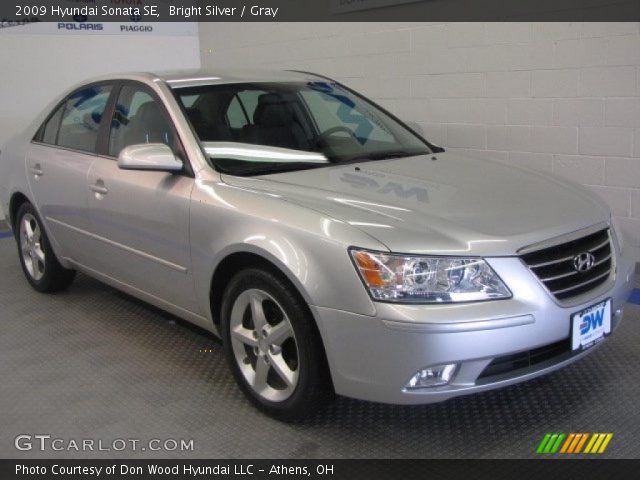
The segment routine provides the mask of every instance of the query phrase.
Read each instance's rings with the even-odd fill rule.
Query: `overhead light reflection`
[[[412,211],[406,208],[389,205],[363,201],[351,199],[337,198],[333,198],[334,201],[345,204],[349,205],[360,206],[365,206],[381,208],[399,211],[410,212]]]
[[[348,225],[365,227],[384,228],[389,229],[394,228],[393,226],[384,224],[361,222],[350,221]]]
[[[280,255],[280,258],[285,265],[288,265],[289,263],[288,257],[283,249],[276,241],[270,239],[269,243],[274,246],[273,247],[277,249]]]
[[[473,244],[494,243],[503,243],[509,241],[505,239],[485,239],[483,240],[472,240],[467,242],[466,248],[460,249],[429,249],[428,251],[420,250],[409,250],[408,253],[417,254],[431,254],[461,252],[470,252],[474,250]]]
[[[228,202],[221,197],[212,186],[206,183],[202,182],[200,184],[201,188],[207,192],[214,200],[228,207],[233,209],[237,209],[237,207]],[[227,185],[219,182],[217,185],[221,188]]]
[[[253,235],[248,237],[247,236],[244,240],[244,243],[251,243],[257,241],[263,241],[267,238],[263,235]]]
[[[216,81],[221,79],[221,77],[193,77],[195,78],[191,78],[177,79],[169,80],[166,82],[170,84],[185,83],[195,82],[210,81]]]
[[[204,145],[205,152],[212,158],[216,158],[236,160],[258,163],[263,162],[300,163],[298,162],[325,164],[330,162],[323,153],[303,151],[277,147],[270,147],[232,142],[205,142]]]

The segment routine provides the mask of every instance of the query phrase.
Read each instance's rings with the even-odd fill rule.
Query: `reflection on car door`
[[[114,279],[187,311],[197,314],[191,269],[191,260],[189,240],[189,204],[194,181],[190,176],[163,172],[122,170],[118,168],[116,157],[125,146],[148,143],[166,143],[180,156],[179,141],[170,120],[159,99],[139,83],[128,82],[120,89],[114,109],[108,141],[108,155],[97,158],[89,171],[89,182],[93,190],[89,199],[92,228],[98,242],[94,253],[96,270]]]
[[[101,121],[112,88],[111,84],[99,84],[85,87],[74,92],[58,106],[41,127],[29,149],[26,159],[26,167],[31,191],[48,228],[50,236],[57,246],[57,252],[62,256],[84,264],[88,261],[92,243],[87,235],[89,227],[87,181],[88,173],[94,159]]]

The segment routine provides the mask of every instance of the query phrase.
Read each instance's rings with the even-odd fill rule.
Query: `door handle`
[[[30,168],[30,172],[37,178],[43,176],[44,172],[43,172],[39,163],[36,164]]]
[[[102,180],[98,180],[95,184],[90,185],[90,189],[94,192],[101,195],[105,195],[108,194],[108,189],[104,186],[104,182]]]

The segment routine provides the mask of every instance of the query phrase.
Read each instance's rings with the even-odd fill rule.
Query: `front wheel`
[[[298,421],[310,414],[328,400],[333,393],[321,342],[313,320],[305,304],[286,282],[270,272],[262,269],[249,269],[239,272],[230,283],[223,298],[221,327],[226,356],[236,380],[247,397],[262,411],[278,419],[289,421]]]
[[[18,244],[21,266],[28,281],[35,290],[44,293],[51,293],[66,289],[72,282],[75,276],[75,271],[66,269],[60,265],[52,249],[48,238],[35,209],[31,204],[25,203],[18,209],[16,224],[16,239]]]

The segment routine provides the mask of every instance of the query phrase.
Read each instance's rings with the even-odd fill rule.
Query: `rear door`
[[[136,82],[126,82],[119,87],[103,155],[94,160],[89,173],[89,183],[93,191],[90,196],[91,228],[97,240],[93,255],[97,270],[138,290],[191,312],[197,313],[192,277],[189,235],[189,208],[194,179],[187,169],[181,173],[123,170],[118,167],[117,158],[121,150],[127,146],[148,143],[165,143],[187,164],[187,160],[177,134],[161,100],[146,85]]]
[[[84,264],[90,257],[91,242],[88,236],[89,225],[88,204],[88,172],[96,156],[96,149],[103,116],[113,87],[111,82],[91,85],[78,89],[58,105],[42,126],[31,145],[26,158],[26,170],[32,194],[59,254]]]

